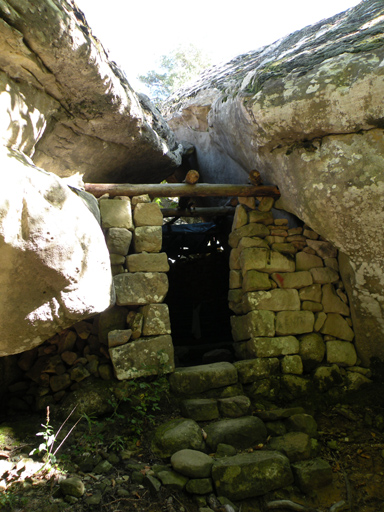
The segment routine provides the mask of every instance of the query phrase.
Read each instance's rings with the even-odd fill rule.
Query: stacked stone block
[[[110,255],[116,293],[116,303],[123,311],[124,321],[118,311],[111,321],[106,320],[105,333],[107,334],[110,358],[113,364],[116,377],[120,380],[138,377],[160,372],[171,372],[175,368],[168,307],[163,301],[168,291],[168,279],[166,273],[169,269],[167,254],[161,253],[162,241],[162,228],[163,218],[158,204],[151,202],[148,196],[141,196],[130,199],[125,197],[107,198],[100,198],[100,207],[102,222]]]
[[[307,226],[289,228],[287,219],[274,219],[271,210],[273,202],[264,198],[256,209],[253,200],[244,201],[237,206],[229,241],[231,248],[229,286],[229,305],[234,314],[230,319],[237,358],[242,359],[278,358],[280,365],[280,377],[277,385],[287,388],[295,394],[305,393],[313,383],[324,390],[332,387],[336,381],[352,389],[369,382],[369,370],[358,367],[358,359],[353,341],[354,335],[347,298],[340,276],[336,249]],[[270,385],[262,387],[270,391]]]

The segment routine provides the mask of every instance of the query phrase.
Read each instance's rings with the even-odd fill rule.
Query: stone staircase
[[[185,489],[192,495],[203,511],[209,504],[209,496],[213,493],[224,503],[230,503],[235,511],[239,501],[256,499],[274,491],[294,485],[304,494],[332,485],[332,470],[328,462],[318,457],[317,428],[316,420],[301,407],[266,408],[253,402],[244,394],[243,385],[259,370],[253,361],[241,361],[233,364],[224,362],[177,369],[169,377],[171,392],[179,398],[183,417],[169,421],[157,429],[152,444],[152,451],[161,458],[170,460],[169,467],[161,466],[161,471],[156,475],[164,485],[178,485],[180,490]]]

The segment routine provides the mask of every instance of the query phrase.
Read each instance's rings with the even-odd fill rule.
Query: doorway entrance
[[[181,366],[188,366],[224,360],[233,360],[233,353],[230,323],[230,310],[228,306],[229,255],[230,249],[227,243],[230,226],[225,218],[217,222],[171,225],[166,223],[163,227],[163,251],[167,253],[170,266],[169,277],[169,291],[165,300],[169,308],[173,342],[175,349],[176,365]]]

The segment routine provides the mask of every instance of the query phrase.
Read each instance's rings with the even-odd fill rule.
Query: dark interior
[[[233,359],[232,340],[230,325],[230,311],[228,305],[229,255],[227,222],[219,222],[173,225],[163,225],[163,251],[167,253],[170,265],[169,277],[169,291],[165,301],[169,306],[173,343],[175,347],[175,357],[177,366],[187,366]]]

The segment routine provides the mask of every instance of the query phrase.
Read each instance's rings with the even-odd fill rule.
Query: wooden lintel
[[[125,196],[132,197],[147,194],[153,197],[181,197],[185,196],[190,197],[257,197],[270,196],[276,198],[280,197],[280,192],[276,186],[261,186],[245,185],[223,184],[210,184],[204,183],[191,185],[187,184],[114,184],[85,183],[85,190],[97,197],[101,196],[108,193],[110,197],[121,196]]]
[[[223,206],[223,207],[200,207],[188,209],[166,208],[161,208],[161,212],[164,217],[207,217],[222,216],[232,214],[235,212],[235,208]]]

